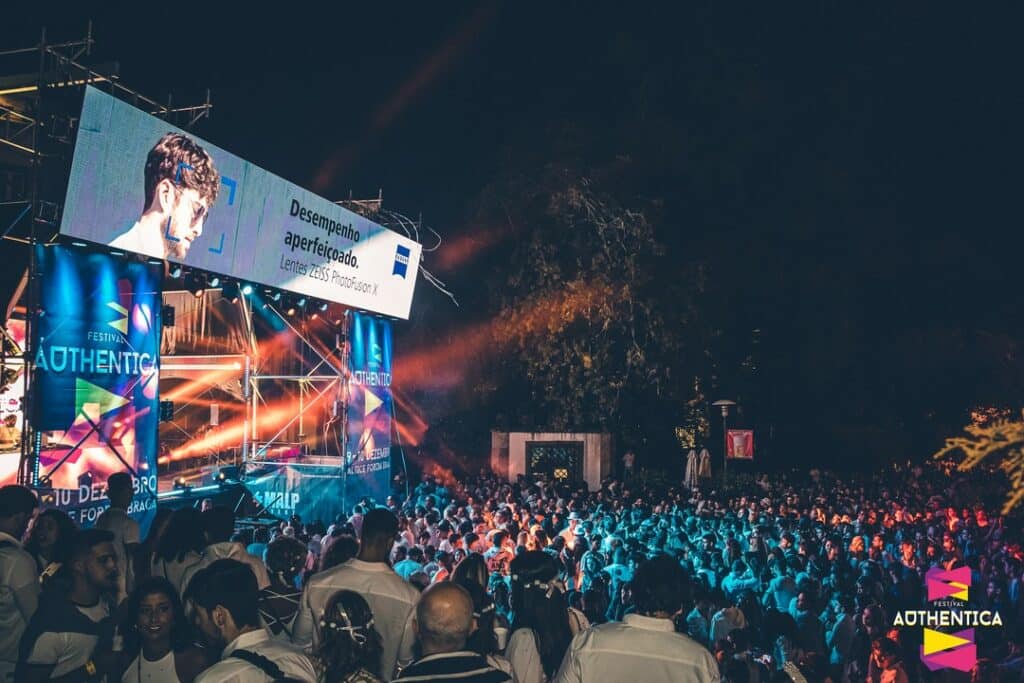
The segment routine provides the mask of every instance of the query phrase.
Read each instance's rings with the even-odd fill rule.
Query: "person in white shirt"
[[[112,599],[118,588],[117,559],[111,532],[93,528],[77,532],[69,544],[66,556],[66,574],[70,580],[70,588],[66,590],[49,590],[42,594],[38,608],[26,628],[19,646],[19,660],[14,679],[20,683],[36,683],[55,679],[73,681],[105,680],[108,673],[115,672],[116,658],[113,649],[114,621],[112,616],[116,607]]]
[[[110,475],[107,481],[107,493],[111,506],[101,514],[96,522],[95,527],[109,531],[114,535],[114,543],[118,561],[119,581],[117,600],[122,601],[133,588],[134,577],[130,561],[140,542],[140,525],[127,514],[134,495],[131,475],[126,472],[119,472]]]
[[[20,542],[37,506],[37,501],[33,493],[26,487],[15,485],[0,487],[0,681],[6,682],[12,680],[18,657],[19,640],[37,608],[39,595],[39,582],[35,562],[30,554],[23,549]]]
[[[207,652],[192,643],[192,631],[187,621],[178,594],[168,580],[162,577],[150,577],[140,581],[121,609],[123,618],[120,628],[123,640],[121,683],[191,683],[197,675],[211,664],[207,659]]]
[[[201,235],[208,211],[216,201],[221,179],[210,154],[192,138],[180,133],[168,133],[160,138],[148,154],[144,170],[145,207],[140,218],[129,230],[119,235],[109,245],[160,259],[184,260],[195,238]]]
[[[186,571],[199,562],[206,544],[202,526],[202,517],[200,511],[193,507],[183,507],[173,512],[160,539],[152,560],[151,575],[164,577],[173,585],[180,595],[184,593],[184,580]]]
[[[709,651],[685,635],[675,632],[673,617],[682,610],[690,591],[689,581],[679,564],[670,557],[663,555],[639,564],[632,583],[632,594],[637,613],[626,615],[623,621],[595,626],[576,635],[567,651],[553,683],[581,683],[585,681],[641,681],[648,683],[691,681],[698,683],[717,683],[719,676],[717,662]]]
[[[511,662],[516,683],[546,683],[555,673],[572,638],[568,606],[563,587],[558,581],[558,570],[554,557],[543,551],[526,551],[517,556],[510,565],[511,585],[512,629],[505,655]]]
[[[260,591],[270,585],[269,576],[265,565],[262,560],[249,554],[241,543],[229,541],[234,531],[235,519],[234,511],[224,506],[215,506],[201,514],[205,536],[208,544],[197,562],[182,573],[182,588],[187,592],[189,583],[194,575],[200,570],[221,559],[232,559],[249,566],[256,578]]]
[[[197,626],[211,644],[222,650],[220,661],[197,677],[194,683],[260,683],[286,677],[309,683],[316,683],[318,676],[311,659],[296,647],[272,638],[270,634],[260,623],[258,608],[258,589],[256,579],[250,567],[236,560],[222,558],[193,575],[186,597],[193,607]]]
[[[315,648],[319,645],[315,624],[319,621],[330,598],[336,592],[343,589],[355,591],[364,597],[373,612],[375,625],[382,638],[382,650],[380,672],[382,679],[391,680],[397,665],[404,666],[412,661],[415,636],[413,625],[414,608],[419,597],[417,589],[405,581],[388,566],[387,560],[398,531],[398,522],[393,513],[383,507],[368,511],[363,520],[359,555],[347,562],[315,575],[307,582],[293,629],[293,642],[305,648]]]

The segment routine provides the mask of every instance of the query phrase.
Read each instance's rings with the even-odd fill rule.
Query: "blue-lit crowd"
[[[839,475],[821,471],[731,476],[727,486],[705,478],[686,486],[628,472],[589,491],[585,484],[541,479],[510,481],[489,474],[423,478],[411,492],[376,503],[366,499],[335,520],[285,520],[241,528],[232,509],[209,504],[159,511],[145,539],[127,512],[132,497],[130,477],[116,475],[107,483],[111,506],[92,529],[81,530],[61,511],[41,508],[30,490],[15,486],[0,488],[0,681],[303,681],[318,682],[433,681],[548,683],[595,681],[865,682],[1024,681],[1024,558],[1020,517],[1002,515],[997,473],[991,469],[965,473],[943,461],[900,466],[869,474]],[[932,608],[924,575],[932,569],[969,569],[970,584],[944,607],[998,614],[999,625],[974,628],[970,670],[928,667],[922,660],[922,628],[895,625],[897,614]]]

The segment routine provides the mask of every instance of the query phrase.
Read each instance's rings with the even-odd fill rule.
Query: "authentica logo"
[[[1002,627],[1002,620],[998,612],[969,609],[967,604],[971,577],[971,568],[964,567],[948,571],[936,568],[930,569],[926,575],[927,594],[931,609],[924,610],[908,610],[897,613],[894,622],[896,627],[923,627],[923,643],[920,649],[921,661],[932,671],[949,668],[966,672],[971,671],[977,661],[977,650],[975,642],[975,628]],[[935,628],[968,628],[952,633],[935,630]]]

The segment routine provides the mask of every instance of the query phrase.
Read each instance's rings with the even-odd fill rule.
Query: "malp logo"
[[[409,259],[411,254],[410,250],[406,247],[398,245],[396,251],[395,261],[392,275],[398,275],[404,279],[406,278]]]
[[[895,615],[894,626],[919,626],[923,628],[923,642],[920,648],[921,660],[929,670],[934,671],[948,668],[966,672],[971,671],[977,661],[977,647],[975,643],[975,627],[1000,627],[1002,623],[999,613],[986,610],[971,610],[968,605],[971,568],[964,567],[952,570],[933,568],[926,573],[927,597],[929,602],[943,601],[933,605],[938,609],[916,610],[906,610]],[[970,627],[953,633],[937,630],[933,627],[955,628]]]

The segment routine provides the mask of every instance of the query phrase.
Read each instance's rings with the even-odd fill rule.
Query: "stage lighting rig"
[[[219,288],[221,285],[221,279],[219,275],[214,274],[209,277],[208,282],[208,286],[211,288]]]
[[[241,291],[243,295],[249,295],[253,293],[253,288],[251,284],[246,284],[242,287]]]
[[[171,264],[168,271],[169,276],[174,279],[180,278],[182,274],[183,270],[181,266],[177,264]]]
[[[241,296],[241,292],[237,282],[228,281],[223,285],[222,294],[223,298],[227,299],[230,303],[234,304],[238,302]]]
[[[205,278],[199,274],[192,272],[185,277],[185,288],[189,291],[197,298],[202,297],[205,289]]]

